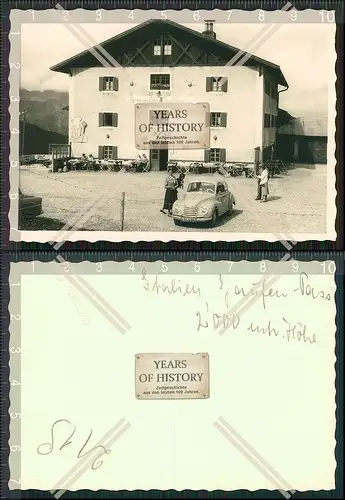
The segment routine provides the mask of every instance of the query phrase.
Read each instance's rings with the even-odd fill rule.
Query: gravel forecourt
[[[85,214],[89,211],[92,204],[102,198],[101,205],[91,217],[73,230],[84,230],[117,231],[121,230],[120,215],[121,193],[125,191],[124,231],[206,231],[244,233],[258,233],[262,232],[281,233],[326,233],[327,197],[327,165],[317,165],[312,167],[304,166],[297,166],[286,174],[271,179],[269,186],[270,192],[267,204],[255,201],[257,180],[243,177],[226,178],[229,188],[235,196],[236,202],[235,210],[231,216],[222,216],[214,228],[197,225],[176,226],[171,218],[160,212],[164,195],[164,180],[167,172],[136,173],[75,171],[64,173],[51,173],[43,166],[29,166],[21,167],[20,176],[20,187],[23,194],[43,197],[43,214],[20,229],[31,230],[54,230],[53,222],[63,225],[71,222],[77,213]],[[187,175],[184,184],[186,189],[190,176]],[[215,178],[225,178],[214,173]],[[183,194],[180,190],[179,197]]]

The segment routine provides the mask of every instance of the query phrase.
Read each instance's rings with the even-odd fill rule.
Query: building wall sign
[[[172,149],[176,150],[191,149],[208,149],[210,146],[210,108],[209,103],[172,103],[141,103],[135,105],[135,136],[136,148],[141,150],[158,149]]]

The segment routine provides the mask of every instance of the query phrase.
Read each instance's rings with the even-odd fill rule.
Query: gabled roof
[[[317,137],[327,137],[328,133],[328,121],[327,117],[319,117],[315,118],[303,117],[292,117],[290,121],[278,128],[277,132],[281,135],[291,135]]]
[[[236,53],[240,51],[240,49],[196,31],[169,20],[150,19],[111,38],[104,41],[97,45],[61,62],[51,67],[50,70],[63,73],[69,73],[71,66],[75,67],[77,62],[91,51],[101,47],[106,50],[111,45],[142,30],[145,27],[151,25],[157,29],[162,26],[171,26],[180,30],[208,43],[211,48],[221,48],[229,51],[229,61],[235,52]],[[271,71],[275,76],[279,84],[288,87],[288,85],[282,72],[279,66],[275,64],[251,54],[248,62],[253,61],[259,65],[261,65]]]

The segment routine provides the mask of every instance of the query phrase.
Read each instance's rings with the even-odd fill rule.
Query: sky
[[[284,23],[278,25],[274,33],[260,41],[260,35],[267,25],[256,23],[245,24],[239,23],[228,24],[215,22],[214,29],[217,35],[217,39],[279,65],[289,85],[289,90],[280,94],[280,107],[296,116],[327,117],[328,91],[333,85],[335,80],[335,25],[328,23]],[[21,26],[21,86],[29,90],[46,90],[69,91],[69,76],[49,71],[51,66],[79,53],[86,49],[134,26],[132,23],[121,24],[105,23],[81,24],[75,26],[81,26],[92,38],[92,42],[80,41],[63,23],[27,24]],[[204,27],[203,23],[181,24],[202,33]]]

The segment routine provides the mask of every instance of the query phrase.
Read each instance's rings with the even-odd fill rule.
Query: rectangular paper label
[[[136,387],[135,385],[137,399],[205,399],[209,397],[209,357],[207,353],[186,354],[176,353],[140,353],[135,356]]]

